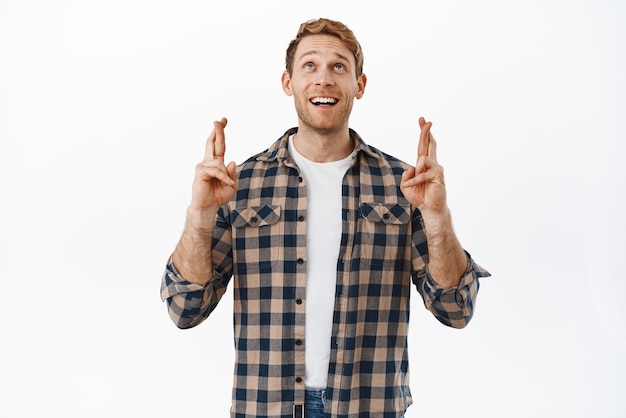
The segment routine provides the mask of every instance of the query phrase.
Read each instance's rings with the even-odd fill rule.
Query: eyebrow
[[[304,53],[297,59],[300,60],[310,55],[316,55],[320,53],[316,50],[312,50]],[[349,58],[341,54],[335,53],[334,54],[335,56],[349,63],[350,62]]]

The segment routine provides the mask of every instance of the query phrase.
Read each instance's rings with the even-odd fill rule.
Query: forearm
[[[447,208],[442,213],[424,217],[423,219],[428,246],[428,271],[433,280],[440,286],[449,288],[458,286],[462,277],[465,273],[468,267],[468,262],[466,254],[459,242],[453,229],[450,212]]]
[[[206,284],[213,275],[212,256],[212,249],[211,245],[216,217],[216,210],[199,211],[191,207],[187,211],[187,216],[184,230],[178,243],[172,255],[172,261],[179,273],[186,281],[197,284],[202,285]]]
[[[425,211],[420,212],[415,219],[415,227],[413,240],[415,248],[414,257],[414,281],[424,300],[425,305],[439,321],[446,325],[456,328],[463,328],[469,323],[472,317],[479,285],[479,278],[490,276],[489,272],[474,262],[471,256],[460,245],[453,231],[449,210],[445,209],[437,214],[429,213]]]

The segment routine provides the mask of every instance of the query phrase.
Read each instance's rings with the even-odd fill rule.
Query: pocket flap
[[[266,205],[262,206],[243,208],[232,210],[230,217],[231,219],[231,224],[235,227],[257,227],[274,224],[280,219],[281,206],[273,205]]]
[[[381,222],[387,224],[407,224],[410,219],[410,206],[397,203],[393,204],[381,203],[363,203],[360,207],[361,216],[371,222]]]

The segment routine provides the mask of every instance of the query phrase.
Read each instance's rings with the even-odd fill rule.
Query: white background
[[[180,331],[171,323],[158,294],[163,267],[181,232],[195,164],[200,160],[213,121],[227,115],[227,159],[239,162],[269,145],[296,122],[292,99],[284,95],[279,84],[286,46],[302,21],[323,16],[341,20],[352,28],[364,47],[368,84],[364,98],[356,103],[351,124],[369,143],[410,162],[415,160],[419,115],[433,121],[457,232],[464,247],[494,275],[483,282],[473,323],[463,330],[446,329],[429,315],[414,292],[410,351],[414,403],[406,417],[626,417],[626,279],[624,275],[625,234],[626,4],[619,1],[355,1],[282,2],[278,1],[4,1],[0,5],[0,210],[1,298],[0,415],[7,417],[228,417],[233,362],[231,290],[211,318],[193,330]]]

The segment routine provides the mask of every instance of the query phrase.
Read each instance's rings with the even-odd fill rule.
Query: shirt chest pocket
[[[263,205],[251,207],[239,208],[231,211],[230,218],[232,229],[232,240],[234,261],[239,274],[244,274],[250,272],[269,272],[274,265],[280,260],[283,249],[282,236],[281,207],[277,205]]]
[[[394,266],[407,262],[410,252],[411,235],[409,229],[411,214],[409,205],[398,203],[362,203],[359,209],[360,220],[359,225],[359,235],[358,244],[361,263],[370,267]]]

